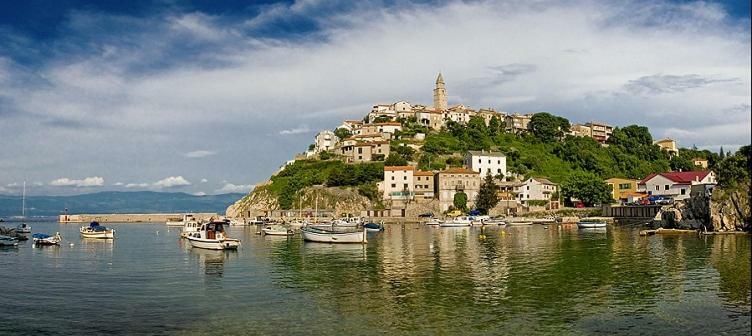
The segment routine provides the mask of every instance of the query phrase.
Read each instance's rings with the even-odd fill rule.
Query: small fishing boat
[[[604,221],[591,220],[583,219],[577,223],[578,228],[583,229],[605,228],[607,227],[607,223]]]
[[[329,243],[367,243],[366,234],[366,229],[360,230],[353,230],[350,228],[338,228],[334,226],[330,226],[329,228],[324,228],[321,226],[309,226],[301,229],[301,235],[305,241]]]
[[[534,223],[531,221],[510,221],[506,223],[510,226],[524,226],[531,225]]]
[[[384,226],[381,224],[370,222],[363,225],[364,229],[368,232],[379,232],[384,230]]]
[[[337,219],[333,221],[333,225],[340,227],[353,227],[353,228],[357,227],[363,222],[362,218],[356,217],[342,217],[344,218]]]
[[[508,224],[504,221],[505,220],[500,219],[488,219],[483,221],[483,225],[495,225],[504,226]]]
[[[180,218],[173,217],[167,219],[166,224],[168,226],[184,226],[185,222],[192,220],[195,220],[194,216],[190,214],[185,214]]]
[[[25,223],[21,223],[16,227],[16,231],[19,233],[31,233],[31,226],[30,226]]]
[[[432,218],[425,222],[425,225],[432,226],[438,226],[443,222],[435,218]]]
[[[472,224],[471,220],[469,218],[465,217],[457,217],[449,221],[447,221],[439,224],[440,227],[464,227],[471,226]]]
[[[89,226],[85,226],[80,228],[80,232],[83,238],[87,238],[110,239],[114,239],[115,229],[109,229],[101,225],[95,221],[91,222]]]
[[[212,221],[201,225],[197,231],[186,235],[185,237],[189,242],[192,247],[216,250],[236,250],[240,245],[240,240],[227,237],[224,227],[228,223],[224,221]]]
[[[34,244],[39,245],[59,245],[62,239],[59,233],[57,233],[53,236],[47,235],[49,234],[39,233],[33,233],[32,237]]]
[[[286,236],[290,236],[294,235],[294,231],[290,228],[280,225],[265,225],[261,230],[263,234],[268,235]]]
[[[3,235],[0,235],[0,247],[14,247],[18,246],[18,239],[11,237]]]

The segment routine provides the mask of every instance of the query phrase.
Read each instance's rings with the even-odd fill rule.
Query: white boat
[[[22,223],[17,226],[16,231],[19,233],[30,233],[31,231],[31,226],[27,225],[25,222],[26,219],[25,214],[25,180],[23,183],[22,204]]]
[[[60,235],[59,232],[52,236],[41,233],[36,233],[32,235],[32,237],[34,244],[39,245],[59,245],[61,241],[62,240]]]
[[[504,226],[508,224],[503,220],[499,219],[498,219],[488,219],[483,221],[483,225],[495,225]]]
[[[89,226],[85,226],[80,228],[80,232],[83,238],[111,239],[114,239],[115,229],[109,229],[103,226],[99,225],[99,223],[95,221],[96,222],[91,222]]]
[[[344,218],[337,219],[333,221],[334,226],[345,227],[353,227],[353,228],[357,227],[362,224],[363,220],[362,218],[358,217],[342,217]]]
[[[188,235],[193,233],[198,232],[199,229],[201,225],[200,224],[195,218],[192,218],[189,220],[184,221],[182,229],[180,236],[184,238]]]
[[[578,228],[586,229],[601,228],[606,228],[608,224],[604,221],[579,221],[577,224]]]
[[[192,247],[216,250],[236,250],[240,245],[240,240],[227,237],[224,226],[228,224],[224,221],[213,221],[201,225],[198,231],[188,234],[185,237]]]
[[[432,218],[425,222],[425,225],[432,226],[438,226],[443,222],[435,218]]]
[[[363,228],[368,232],[379,232],[384,231],[385,227],[384,229],[383,220],[381,224],[377,223],[370,222],[363,225]]]
[[[339,229],[336,227],[331,227],[327,229],[319,227],[308,226],[301,229],[301,235],[305,241],[329,243],[367,243],[366,234],[366,229],[356,231]]]
[[[0,247],[14,247],[18,246],[18,241],[16,238],[3,235],[0,235]]]
[[[472,224],[471,220],[469,218],[465,217],[457,217],[449,221],[448,221],[438,224],[442,227],[464,227],[471,226]]]
[[[294,231],[292,229],[285,227],[281,225],[266,225],[260,230],[266,235],[289,236],[290,236],[294,235]]]
[[[192,219],[193,219],[193,215],[188,214],[184,214],[182,218],[168,218],[166,222],[167,227],[168,226],[184,226],[184,224],[187,220]]]
[[[21,223],[16,227],[16,231],[19,233],[30,233],[31,231],[31,226],[30,226],[25,223]]]
[[[510,226],[524,226],[531,225],[534,223],[530,221],[509,221],[506,223]]]
[[[490,219],[490,216],[484,215],[480,215],[482,216],[477,216],[469,217],[470,220],[472,225],[484,225],[486,221]]]

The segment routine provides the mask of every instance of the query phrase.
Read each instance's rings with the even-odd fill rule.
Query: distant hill
[[[179,192],[174,193],[145,191],[131,192],[116,192],[112,191],[70,196],[26,196],[27,216],[55,216],[60,214],[67,208],[70,213],[148,213],[215,212],[223,214],[228,206],[244,196],[244,194],[234,193],[215,195],[197,196]],[[21,214],[21,196],[4,196],[0,195],[0,217],[16,216]]]

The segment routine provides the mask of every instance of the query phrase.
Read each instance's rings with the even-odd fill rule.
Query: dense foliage
[[[533,134],[539,139],[545,142],[551,142],[556,141],[564,137],[564,136],[569,130],[569,123],[568,119],[543,112],[534,114],[531,118],[530,125]]]
[[[569,176],[561,185],[562,194],[569,199],[573,198],[583,202],[586,206],[590,206],[610,203],[612,201],[611,188],[598,175],[588,172],[578,172]]]
[[[716,168],[718,183],[723,187],[733,187],[739,185],[749,185],[750,179],[750,171],[752,168],[752,152],[749,145],[745,146],[742,146],[736,153],[728,155],[719,162]]]
[[[490,209],[494,208],[499,202],[498,192],[500,187],[495,183],[494,178],[489,172],[485,177],[483,182],[480,187],[475,204],[475,208],[481,212],[481,214],[486,215]]]
[[[453,198],[453,204],[455,209],[458,209],[463,211],[467,211],[467,203],[468,199],[467,195],[463,192],[456,192]]]

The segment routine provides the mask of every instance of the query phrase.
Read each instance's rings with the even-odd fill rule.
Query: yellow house
[[[637,192],[637,185],[639,180],[619,178],[612,178],[605,181],[608,185],[612,187],[612,198],[615,200],[626,199],[629,195]]]
[[[703,158],[694,158],[692,159],[694,166],[695,166],[702,169],[707,169],[708,167],[708,160]]]

